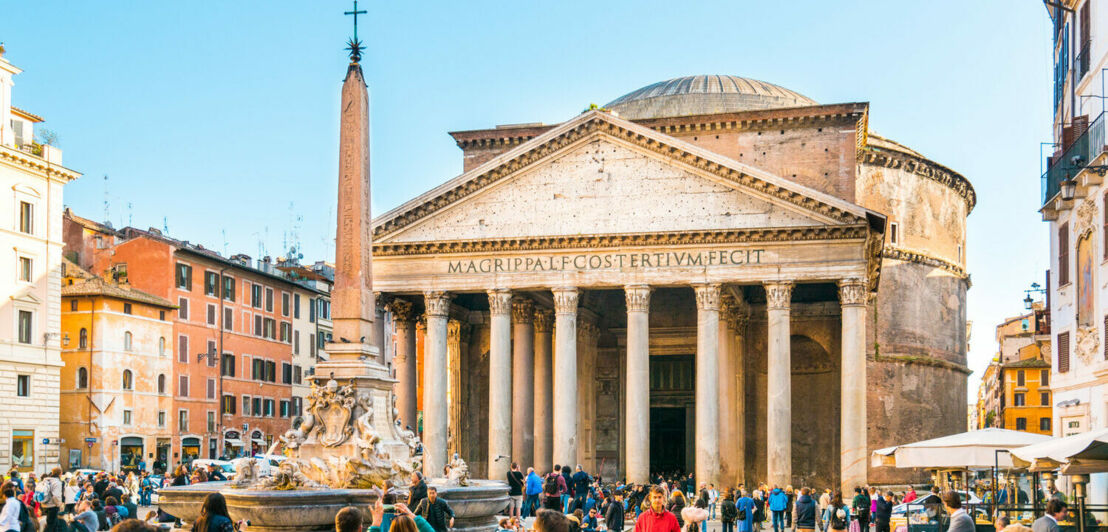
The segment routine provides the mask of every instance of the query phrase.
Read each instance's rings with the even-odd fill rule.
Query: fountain
[[[342,507],[355,506],[367,512],[387,488],[405,492],[412,472],[421,470],[420,441],[414,432],[400,428],[392,377],[380,354],[373,330],[374,297],[371,286],[371,236],[369,154],[369,101],[359,61],[362,48],[356,37],[350,41],[351,60],[342,89],[339,183],[335,283],[332,293],[334,342],[324,348],[330,359],[317,364],[302,421],[277,439],[266,455],[272,455],[281,447],[286,458],[272,476],[258,477],[255,458],[237,459],[234,480],[164,488],[159,491],[159,507],[188,523],[199,517],[203,499],[212,491],[224,494],[232,520],[248,519],[250,532],[295,532],[333,529],[334,516]],[[505,509],[510,501],[506,482],[469,479],[466,463],[455,453],[447,478],[433,478],[428,482],[454,510],[456,528],[461,532],[483,532],[496,528],[495,515]],[[425,472],[429,478],[441,472]]]

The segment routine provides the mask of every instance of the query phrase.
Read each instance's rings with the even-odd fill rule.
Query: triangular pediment
[[[379,217],[374,223],[374,242],[395,243],[592,234],[612,234],[769,228],[793,228],[861,224],[867,219],[865,209],[688,144],[674,138],[600,112],[588,112]]]

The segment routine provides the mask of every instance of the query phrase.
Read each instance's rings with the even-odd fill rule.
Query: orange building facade
[[[168,300],[176,309],[171,312],[172,365],[168,385],[173,404],[169,413],[172,438],[167,465],[198,458],[229,458],[266,452],[278,436],[290,428],[294,418],[302,413],[302,399],[293,395],[293,388],[307,383],[303,378],[316,360],[309,343],[316,338],[315,330],[301,330],[302,315],[309,313],[309,305],[327,294],[287,279],[265,259],[253,267],[250,258],[239,254],[228,259],[202,247],[166,237],[155,230],[144,231],[132,228],[116,230],[67,214],[66,247],[76,252],[78,262],[98,273],[125,281],[138,289]]]

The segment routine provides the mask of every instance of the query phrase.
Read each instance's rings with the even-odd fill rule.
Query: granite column
[[[514,298],[512,302],[513,353],[512,358],[513,387],[512,402],[512,432],[511,461],[517,462],[523,471],[534,464],[534,402],[535,392],[533,388],[534,378],[534,332],[533,328],[534,306],[530,299],[522,298]]]
[[[786,282],[765,283],[767,302],[768,331],[767,390],[767,477],[769,485],[787,486],[791,481],[791,380],[790,303],[793,284]]]
[[[553,396],[552,333],[554,322],[554,313],[546,309],[540,309],[535,313],[533,326],[534,344],[534,467],[540,475],[550,472],[553,465],[552,453],[553,435]]]
[[[488,291],[490,311],[489,398],[488,404],[489,416],[488,478],[496,480],[505,478],[509,469],[512,444],[512,374],[511,351],[511,291],[504,289],[493,289]]]
[[[868,449],[867,445],[866,378],[866,308],[867,290],[864,281],[857,279],[846,279],[839,282],[839,293],[842,310],[842,343],[841,384],[840,465],[841,483],[842,488],[866,485]]]
[[[397,381],[396,385],[397,407],[399,418],[403,426],[410,427],[415,430],[417,426],[417,392],[416,329],[412,303],[404,299],[395,298],[388,304],[388,310],[392,314],[396,330],[396,347],[393,361]]]
[[[630,285],[625,287],[625,292],[627,311],[627,322],[626,389],[626,478],[629,483],[644,484],[649,483],[650,444],[649,439],[650,388],[649,379],[649,308],[651,291],[650,287],[643,285]]]
[[[424,413],[423,434],[424,454],[423,471],[426,476],[439,478],[443,473],[443,469],[447,462],[446,455],[448,429],[447,398],[447,322],[450,303],[448,295],[444,292],[430,292],[425,292],[426,316],[426,331],[424,363],[423,408]]]
[[[719,395],[718,390],[719,358],[719,316],[721,289],[720,284],[706,284],[694,286],[697,308],[697,348],[695,368],[697,384],[695,394],[695,473],[697,481],[701,483],[718,483],[720,463],[719,434]]]
[[[577,334],[576,330],[578,295],[578,289],[571,287],[553,288],[555,314],[554,395],[556,399],[554,403],[553,425],[553,461],[559,464],[573,464],[577,459]]]

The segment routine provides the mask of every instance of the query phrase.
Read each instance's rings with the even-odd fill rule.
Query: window
[[[1040,431],[1047,432],[1052,431],[1052,419],[1048,417],[1040,418]]]
[[[234,377],[235,375],[235,356],[230,353],[223,353],[221,367],[221,376]]]
[[[294,319],[300,319],[300,294],[293,294],[293,309]],[[1106,215],[1108,215],[1108,211],[1106,211]]]
[[[316,299],[308,299],[309,317],[309,322],[316,322],[316,305],[315,307]]]
[[[289,417],[289,405],[290,407],[289,401],[284,400],[280,400],[279,405],[279,416],[283,418],[285,417]]]
[[[216,325],[217,321],[217,311],[216,306],[212,304],[207,304],[207,325]]]
[[[259,417],[264,415],[262,398],[258,397],[254,397],[252,400],[252,409],[251,411],[253,416],[259,416]]]
[[[179,431],[184,432],[189,432],[188,414],[188,410],[180,409],[179,412],[178,427]]]
[[[206,358],[208,367],[215,367],[217,364],[217,359],[216,342],[213,340],[208,340],[207,345],[207,350],[206,352],[208,356]]]
[[[264,337],[266,338],[275,340],[277,338],[276,329],[276,321],[271,318],[264,318],[263,325],[263,329]]]
[[[191,290],[192,284],[192,266],[185,264],[177,263],[176,268],[176,287],[186,291]]]
[[[124,303],[123,308],[124,315],[125,314],[129,315],[133,313],[132,304],[130,303]]]
[[[223,291],[222,295],[224,299],[234,302],[235,300],[235,280],[233,277],[225,276],[223,278]]]
[[[290,294],[283,292],[282,295],[282,301],[281,312],[283,317],[288,317],[290,313]]]
[[[183,363],[188,363],[188,337],[184,335],[180,335],[178,341],[178,362]]]
[[[1049,406],[1050,404],[1050,393],[1048,392],[1041,392],[1040,395],[1040,404],[1043,406]]]
[[[184,297],[179,297],[179,307],[178,309],[179,319],[184,320],[188,320],[188,299]]]
[[[1040,386],[1049,386],[1050,376],[1050,371],[1046,369],[1042,369],[1044,370],[1040,370]]]
[[[159,337],[158,344],[158,352],[159,356],[164,356],[165,354],[166,341],[164,337]]]
[[[302,384],[302,368],[298,365],[294,365],[293,368],[293,377],[292,375],[293,384],[298,384],[296,385]]]
[[[131,331],[125,331],[124,336],[124,351],[131,351],[133,346],[133,337]]]
[[[179,375],[178,390],[177,394],[182,397],[189,397],[189,379],[187,375]]]
[[[275,405],[273,399],[264,399],[264,417],[274,417],[275,411]]]
[[[273,306],[274,294],[272,288],[265,288],[265,310],[268,312],[273,312]]]
[[[280,325],[280,341],[284,343],[291,343],[292,337],[292,327],[291,323],[283,322]]]
[[[31,389],[31,379],[30,375],[17,375],[17,381],[16,392],[18,397],[30,397]]]
[[[207,411],[207,432],[212,433],[216,432],[216,419],[215,412],[211,411]]]
[[[74,312],[78,310],[78,302],[76,299],[72,299],[71,301],[70,299],[70,311],[74,311]]]
[[[256,358],[253,360],[252,371],[252,380],[265,380],[265,361]]]
[[[247,416],[251,415],[251,408],[250,410],[251,402],[250,397],[244,395],[242,398],[242,415]]]
[[[123,419],[122,424],[128,426],[132,424],[132,410],[126,409],[128,410],[123,410]]]
[[[263,319],[261,315],[254,315],[254,336],[263,336],[263,331],[262,327]]]
[[[275,383],[277,378],[276,375],[276,363],[273,361],[265,361],[265,373],[266,381]]]
[[[1065,373],[1069,371],[1070,367],[1070,333],[1067,331],[1058,334],[1058,362],[1057,366],[1059,373]]]
[[[18,342],[24,344],[32,344],[32,335],[33,312],[26,310],[18,310]]]
[[[234,395],[224,395],[222,402],[221,413],[225,415],[232,415],[236,413],[236,407],[237,403]]]
[[[1021,393],[1015,393],[1013,397],[1013,406],[1019,407],[1020,406],[1025,406],[1025,394]]]
[[[1025,376],[1025,371],[1021,369],[1017,371],[1017,386],[1022,387],[1026,387]]]
[[[226,330],[233,330],[233,310],[230,308],[225,308],[224,311],[223,328]]]
[[[159,313],[159,320],[164,321],[165,321],[165,312],[164,310],[160,310]]]
[[[133,390],[133,374],[131,370],[125,369],[122,374],[122,390]]]
[[[86,368],[82,367],[78,369],[76,381],[76,389],[84,389],[88,387],[88,371]]]
[[[889,242],[893,245],[897,245],[899,241],[899,226],[897,222],[891,222],[889,225]]]
[[[25,282],[32,282],[33,263],[31,258],[25,257],[19,257],[18,274],[18,280]]]
[[[216,379],[212,378],[207,378],[207,399],[216,399],[216,390],[217,386]]]
[[[157,415],[157,419],[158,427],[164,427],[166,422],[166,413],[164,410],[160,410]]]
[[[293,355],[300,355],[300,333],[297,329],[297,331],[293,331]]]
[[[302,416],[302,399],[299,397],[293,397],[291,400],[292,404],[291,408],[293,416]]]
[[[88,346],[88,330],[85,328],[81,328],[79,332],[79,349],[86,349]]]
[[[1027,419],[1019,416],[1016,420],[1016,430],[1023,431],[1027,431]]]
[[[19,231],[28,234],[33,234],[33,207],[31,203],[26,201],[20,201],[19,210]]]
[[[310,356],[315,357],[317,348],[316,343],[316,335],[313,333],[309,333],[309,346]]]
[[[13,466],[25,470],[30,470],[34,468],[34,431],[30,430],[12,430],[12,443],[11,460]]]
[[[320,319],[329,320],[330,318],[330,304],[328,300],[324,299],[319,299],[319,312],[318,314]]]
[[[1069,284],[1070,280],[1069,263],[1069,239],[1068,222],[1061,224],[1058,230],[1058,282],[1059,286],[1063,286]]]
[[[166,394],[166,374],[159,374],[157,381],[157,389],[159,394]]]
[[[262,286],[257,284],[251,284],[251,303],[252,307],[257,308],[262,308]]]
[[[217,296],[218,286],[218,274],[215,272],[207,271],[205,274],[205,281],[204,285],[205,295],[210,296]]]
[[[282,363],[282,384],[292,384],[292,379],[293,375],[292,368],[291,364],[286,363]]]

